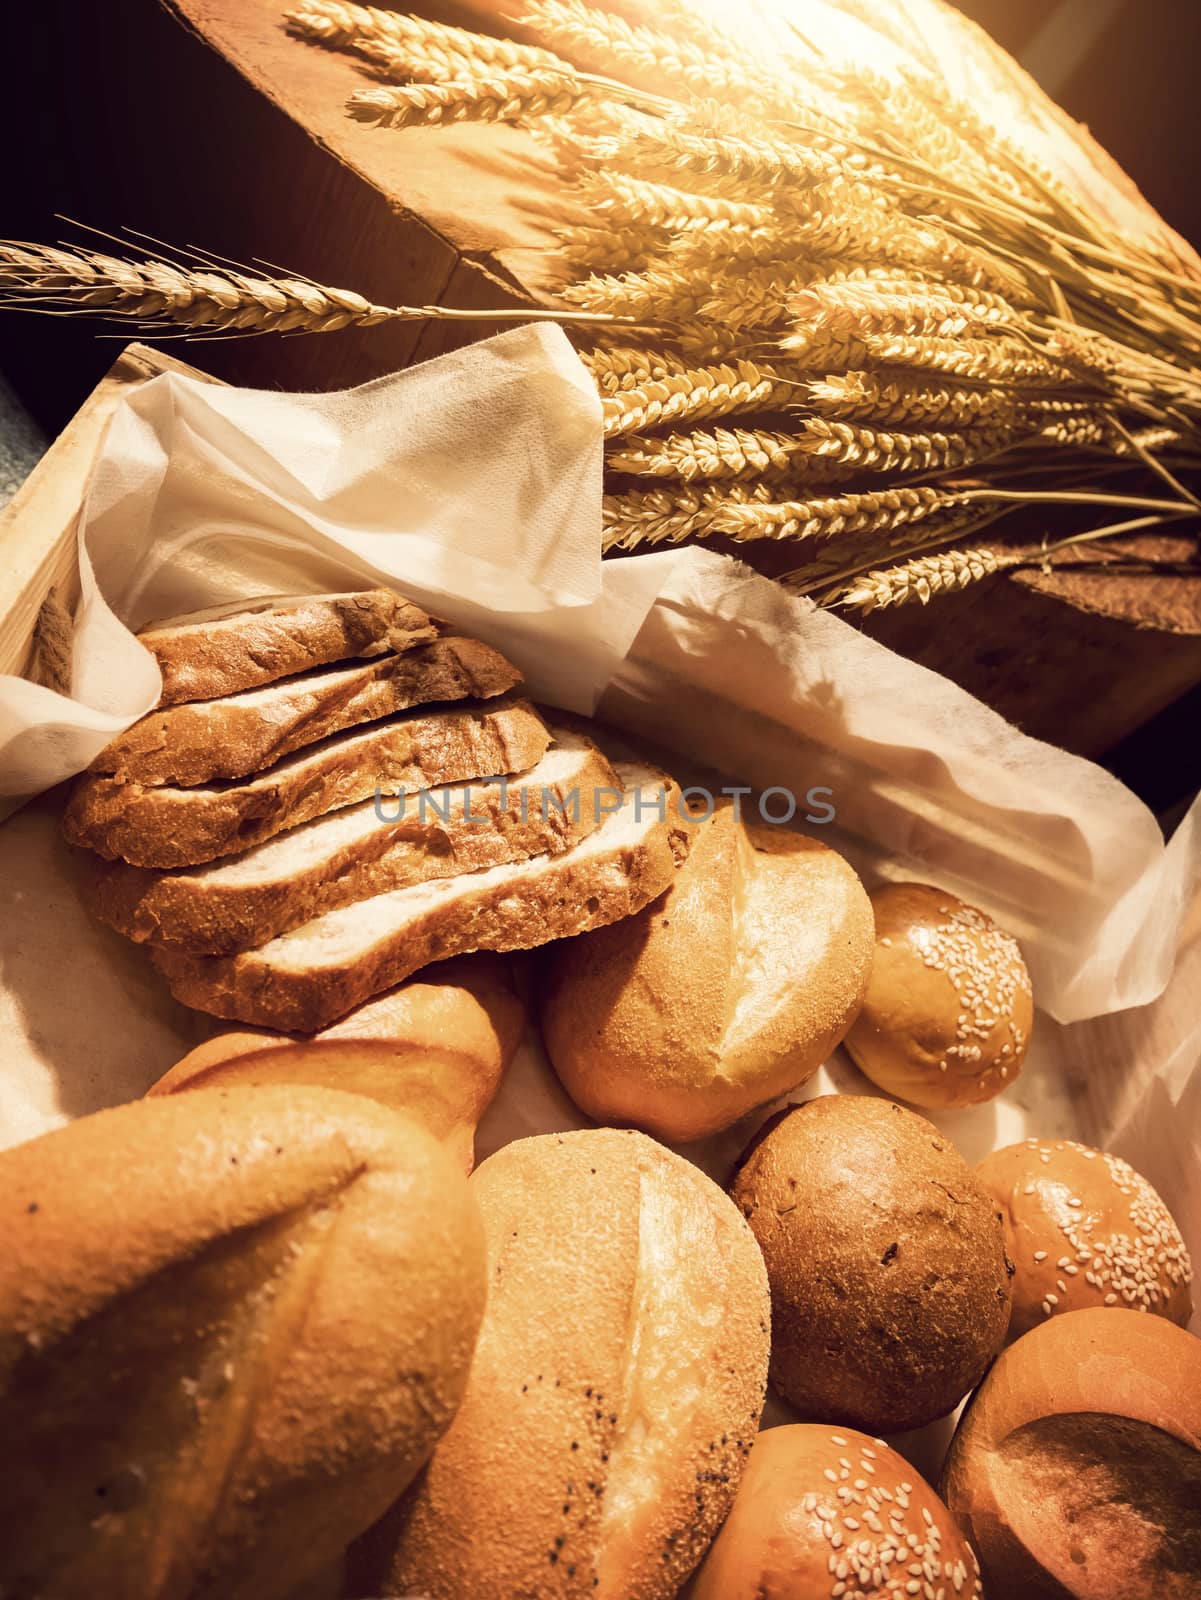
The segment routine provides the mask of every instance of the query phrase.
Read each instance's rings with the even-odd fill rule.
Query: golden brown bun
[[[854,1430],[807,1424],[772,1428],[758,1435],[730,1515],[702,1564],[690,1592],[692,1600],[821,1600],[836,1592],[854,1600],[909,1600],[905,1585],[916,1577],[939,1600],[983,1600],[976,1560],[953,1515],[909,1463],[881,1441]]]
[[[334,1088],[367,1096],[408,1115],[445,1144],[468,1173],[473,1163],[475,1130],[494,1097],[524,1029],[524,1007],[510,983],[506,965],[496,957],[481,954],[448,961],[365,1004],[316,1036],[296,1037],[248,1027],[219,1033],[189,1053],[148,1090],[150,1096],[170,1095],[185,1089],[287,1083]]]
[[[1003,1342],[1009,1316],[1009,1269],[998,1211],[951,1143],[925,1119],[888,1101],[841,1094],[812,1100],[789,1112],[758,1141],[735,1179],[732,1194],[762,1247],[771,1285],[773,1310],[772,1383],[807,1418],[859,1427],[873,1433],[905,1431],[946,1415],[979,1379]]]
[[[878,888],[871,896],[876,925],[875,953],[862,1009],[843,1043],[861,1071],[884,1091],[920,1107],[961,1107],[996,1096],[1020,1072],[1031,1032],[1033,1011],[1030,983],[1018,944],[985,914],[941,890],[921,884],[901,883]]]
[[[483,1307],[486,1283],[480,1226],[465,1181],[441,1146],[412,1122],[359,1097],[322,1089],[220,1089],[138,1102],[91,1116],[0,1155],[0,1592],[62,1600],[275,1600],[320,1569],[391,1504],[426,1459],[459,1404]]]
[[[727,1511],[756,1429],[766,1378],[769,1339],[767,1287],[761,1257],[743,1221],[719,1189],[693,1166],[638,1133],[603,1129],[531,1138],[509,1145],[483,1163],[471,1180],[488,1241],[489,1302],[463,1405],[425,1474],[361,1547],[354,1594],[425,1595],[440,1600],[595,1596],[599,1600],[668,1600],[691,1570]]]
[[[782,828],[737,822],[728,803],[696,827],[692,851],[666,895],[633,919],[552,947],[545,958],[541,1022],[548,1053],[568,1092],[585,1112],[603,1122],[633,1123],[667,1140],[694,1140],[724,1129],[753,1108],[804,1084],[839,1042],[860,1004],[871,960],[873,923],[867,896],[849,863],[824,844]]]
[[[1201,1341],[1162,1319],[1126,1310],[1089,1309],[1043,1322],[1002,1354],[963,1416],[944,1467],[943,1494],[966,1528],[981,1561],[987,1595],[1037,1600],[1197,1600],[1201,1593]]]
[[[993,1152],[975,1168],[977,1176],[1003,1213],[1007,1252],[1016,1267],[1009,1338],[1016,1338],[1052,1315],[1091,1307],[1122,1306],[1152,1311],[1184,1327],[1190,1319],[1192,1270],[1187,1249],[1170,1213],[1154,1189],[1125,1162],[1112,1155],[1078,1143],[1032,1139]]]

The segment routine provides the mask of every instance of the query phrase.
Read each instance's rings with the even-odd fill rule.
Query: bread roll
[[[548,1054],[571,1097],[599,1121],[634,1124],[666,1140],[694,1140],[724,1129],[750,1110],[804,1083],[842,1038],[860,1003],[872,955],[872,915],[866,894],[850,865],[826,845],[779,827],[738,823],[728,803],[697,827],[692,851],[666,895],[633,919],[549,948],[545,958],[540,1019]]]
[[[294,1036],[250,1028],[222,1031],[184,1057],[147,1091],[152,1096],[172,1094],[184,1089],[286,1083],[334,1088],[365,1095],[412,1117],[447,1146],[468,1173],[473,1165],[475,1130],[494,1097],[523,1032],[524,1010],[501,958],[480,954],[443,962],[366,1004],[315,1036]]]
[[[1201,1341],[1161,1318],[1094,1308],[1051,1318],[1017,1341],[996,1362],[961,1421],[944,1467],[943,1494],[976,1546],[988,1595],[1037,1600],[1193,1600],[1201,1596]]]
[[[1009,1338],[1016,1338],[1051,1315],[1094,1306],[1125,1306],[1157,1313],[1182,1326],[1191,1318],[1191,1262],[1179,1230],[1157,1192],[1125,1162],[1112,1155],[1075,1142],[1030,1139],[991,1153],[976,1169],[977,1176],[1002,1211],[1008,1253],[1016,1268]]]
[[[764,1251],[773,1304],[772,1384],[805,1417],[889,1434],[917,1427],[946,1414],[980,1378],[1003,1342],[1009,1316],[1011,1267],[1005,1257],[1000,1214],[957,1151],[935,1127],[912,1112],[877,1098],[841,1095],[818,1098],[792,1110],[760,1139],[738,1173],[732,1192]]]
[[[947,1507],[906,1460],[881,1441],[850,1429],[842,1431],[819,1425],[795,1425],[768,1429],[757,1437],[732,1510],[700,1568],[691,1591],[691,1600],[821,1600],[832,1595],[858,1600],[908,1600],[909,1594],[934,1596],[934,1600],[983,1600],[975,1556]]]
[[[464,1179],[440,1145],[412,1122],[359,1097],[315,1089],[208,1090],[128,1105],[85,1118],[0,1156],[0,1594],[74,1600],[275,1600],[325,1566],[395,1500],[427,1457],[459,1404],[483,1307],[485,1280],[481,1228]]]
[[[761,1257],[744,1223],[722,1192],[696,1168],[638,1133],[604,1129],[531,1138],[509,1145],[481,1164],[471,1181],[488,1240],[489,1304],[464,1403],[425,1474],[359,1550],[352,1593],[460,1600],[593,1596],[598,1600],[668,1600],[694,1566],[729,1507],[757,1426],[765,1386],[769,1340],[767,1287]]]
[[[984,913],[941,890],[921,884],[899,883],[878,888],[871,896],[876,926],[875,954],[862,1008],[844,1043],[859,1069],[885,1092],[924,1108],[960,1107],[991,1099],[1020,1073],[1034,1020],[1030,983],[1018,944]]]

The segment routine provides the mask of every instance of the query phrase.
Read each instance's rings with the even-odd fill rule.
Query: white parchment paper
[[[128,629],[227,599],[389,582],[514,657],[542,702],[590,712],[651,742],[685,776],[700,768],[757,788],[828,789],[837,817],[821,835],[848,854],[867,879],[919,877],[985,907],[1021,939],[1042,1011],[1029,1067],[999,1102],[946,1122],[971,1158],[1029,1132],[1076,1134],[1141,1158],[1201,1254],[1198,1109],[1201,1086],[1200,944],[1186,935],[1201,880],[1201,807],[1195,807],[1167,848],[1147,808],[1099,767],[1027,738],[952,683],[898,656],[727,558],[693,548],[600,562],[601,431],[595,391],[560,330],[546,325],[518,330],[350,392],[309,397],[235,390],[168,375],[142,385],[117,411],[96,464],[80,527],[81,588],[70,698],[13,678],[0,679],[0,788],[27,795],[65,779],[157,700],[158,669]],[[0,877],[5,895],[0,1033],[0,1122],[5,1143],[141,1091],[210,1026],[170,1001],[139,953],[87,916],[49,799],[18,813],[0,828]],[[482,1131],[482,1152],[520,1133],[570,1125],[577,1117],[531,1041]],[[696,1156],[717,1176],[736,1152],[740,1130]],[[811,1088],[866,1085],[838,1058]]]

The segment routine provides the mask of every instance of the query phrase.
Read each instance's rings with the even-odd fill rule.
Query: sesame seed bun
[[[961,1420],[944,1468],[942,1495],[964,1525],[978,1553],[988,1595],[1077,1600],[1197,1600],[1201,1593],[1201,1341],[1163,1319],[1124,1310],[1089,1309],[1050,1318],[1008,1348],[999,1358]]]
[[[1016,1268],[1009,1338],[1016,1338],[1051,1315],[1093,1307],[1122,1306],[1152,1312],[1184,1327],[1191,1317],[1191,1262],[1181,1234],[1158,1193],[1122,1159],[1079,1143],[1030,1139],[994,1152],[976,1167],[977,1176],[1003,1213],[1007,1251]]]
[[[590,1130],[518,1140],[481,1163],[470,1183],[484,1220],[489,1266],[489,1305],[462,1407],[425,1473],[395,1512],[355,1551],[353,1593],[421,1595],[440,1600],[596,1596],[600,1600],[669,1600],[692,1570],[730,1507],[756,1429],[766,1384],[769,1302],[762,1259],[746,1226],[721,1190],[692,1165],[636,1132]]]
[[[844,1043],[859,1069],[882,1090],[923,1108],[953,1108],[978,1103],[996,1096],[1020,1072],[1031,1032],[1033,1008],[1029,979],[1018,944],[984,913],[941,890],[912,882],[879,887],[871,896],[876,926],[875,952],[863,1005]]]
[[[360,1096],[291,1086],[211,1090],[141,1101],[91,1115],[0,1155],[0,1594],[98,1600],[280,1600],[332,1561],[403,1493],[454,1414],[466,1381],[486,1288],[482,1234],[465,1179],[445,1150],[418,1125]]]
[[[859,1008],[871,960],[873,927],[870,903],[853,869],[840,855],[818,841],[779,827],[739,821],[726,803],[695,827],[693,848],[664,896],[636,917],[548,948],[542,963],[541,1020],[547,1051],[567,1091],[583,1110],[601,1122],[633,1124],[671,1142],[700,1139],[728,1127],[744,1114],[806,1082],[840,1041]]]
[[[947,1507],[911,1466],[882,1441],[856,1431],[808,1424],[771,1428],[757,1437],[731,1513],[701,1566],[691,1591],[691,1600],[839,1600],[885,1600],[923,1593],[939,1600],[983,1600],[975,1556]]]
[[[887,1434],[915,1428],[946,1414],[979,1379],[1003,1343],[1009,1317],[1009,1269],[998,1210],[951,1143],[931,1123],[902,1107],[873,1097],[835,1095],[812,1100],[790,1111],[756,1143],[735,1179],[732,1194],[764,1251],[773,1305],[772,1383],[805,1417]]]

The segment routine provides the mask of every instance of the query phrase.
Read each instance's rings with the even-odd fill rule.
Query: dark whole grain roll
[[[925,1119],[888,1101],[860,1096],[825,1096],[789,1112],[755,1145],[737,1176],[731,1192],[763,1249],[772,1291],[773,1319],[772,1382],[780,1394],[810,1420],[841,1423],[875,1434],[913,1429],[946,1414],[977,1383],[1003,1343],[1010,1315],[1010,1276],[999,1211],[948,1139]]]

